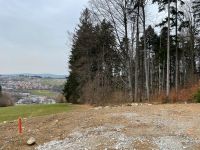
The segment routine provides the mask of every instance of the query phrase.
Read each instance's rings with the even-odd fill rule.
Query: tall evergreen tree
[[[93,73],[93,77],[90,81],[90,85],[92,85],[89,89],[87,88],[88,91],[85,91],[87,95],[87,99],[90,100],[90,103],[101,103],[105,102],[106,98],[110,95],[115,87],[115,84],[117,75],[119,75],[120,63],[117,51],[116,50],[116,40],[113,27],[110,22],[105,21],[104,19],[101,23],[97,24],[95,28],[96,36],[96,46],[94,50],[94,55],[92,56],[94,72]],[[87,94],[89,91],[94,94]]]
[[[178,1],[180,5],[184,5],[185,4],[183,0],[153,0],[153,3],[158,3],[159,7],[159,12],[166,10],[166,4],[167,6],[168,11],[168,15],[159,25],[159,26],[163,26],[167,24],[168,28],[168,39],[167,62],[167,86],[166,93],[167,97],[169,97],[170,83],[170,46],[171,44],[169,43],[175,41],[176,45],[176,47],[175,52],[176,50],[175,57],[176,61],[175,62],[176,69],[175,74],[175,82],[176,92],[178,88],[178,71],[179,73],[178,66],[178,46],[178,20],[181,27],[181,24],[183,24],[183,18],[184,14],[183,12],[178,10]],[[170,41],[170,31],[174,26],[175,28],[175,35],[173,41]],[[173,5],[170,4],[172,3]]]
[[[79,28],[76,32],[73,39],[73,43],[71,53],[69,64],[70,64],[69,68],[71,69],[70,74],[65,86],[64,93],[66,97],[69,102],[77,103],[81,103],[83,102],[80,98],[82,92],[82,88],[87,81],[89,81],[92,75],[93,67],[92,69],[92,64],[91,55],[93,55],[93,52],[96,44],[95,43],[96,39],[95,41],[96,34],[95,36],[94,28],[91,21],[90,14],[88,9],[85,9],[82,14],[81,18],[80,19],[80,23],[78,27]]]
[[[152,27],[152,26],[149,25],[147,29],[145,31],[146,38],[145,43],[146,43],[146,47],[147,55],[146,57],[147,61],[146,59],[148,66],[147,64],[147,69],[149,76],[149,85],[151,90],[149,91],[152,92],[153,86],[153,78],[157,76],[155,75],[156,71],[156,66],[155,66],[158,61],[159,63],[159,39],[158,35],[157,35]],[[144,34],[141,38],[141,41],[142,49],[145,49],[143,48],[144,46]]]
[[[116,50],[116,38],[115,38],[113,26],[108,22],[105,21],[107,20],[103,20],[100,25],[97,25],[97,43],[96,47],[97,51],[96,57],[98,57],[94,59],[98,60],[98,71],[102,72],[110,79],[112,78],[114,74],[119,72],[118,70],[119,64],[118,55]],[[113,75],[113,71],[115,72]]]
[[[80,22],[79,28],[75,34],[73,40],[73,42],[70,59],[69,64],[70,62],[70,74],[68,78],[63,91],[66,98],[68,102],[77,103],[95,103],[96,101],[94,96],[98,94],[98,89],[102,89],[106,86],[111,86],[113,82],[115,75],[119,73],[119,66],[118,55],[116,50],[116,39],[114,34],[114,30],[111,24],[104,20],[99,24],[94,27],[92,23],[90,18],[90,14],[87,8],[83,13]]]

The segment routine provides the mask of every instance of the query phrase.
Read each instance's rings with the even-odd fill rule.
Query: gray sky
[[[80,13],[87,5],[88,0],[0,0],[0,74],[27,73],[43,73],[64,74],[68,74],[68,67],[67,63],[70,52],[70,46],[67,31],[73,32],[75,28],[79,22]],[[157,12],[157,8],[150,3],[148,4],[147,13],[148,23],[154,25],[158,18],[163,16],[154,12]]]
[[[68,38],[67,31],[73,31],[79,21],[80,14],[86,5],[88,0],[0,0],[0,74],[17,73],[46,73],[63,74],[67,74],[67,58],[69,54],[70,48],[66,45]]]

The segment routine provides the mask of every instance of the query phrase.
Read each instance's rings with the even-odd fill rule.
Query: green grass
[[[53,114],[65,112],[67,112],[73,109],[74,107],[73,105],[63,104],[51,104],[49,105],[19,105],[11,107],[0,107],[0,122],[6,121],[10,121],[18,119],[18,117],[27,118],[39,116],[41,116]]]
[[[53,92],[48,90],[32,90],[29,92],[33,95],[42,96],[53,97],[57,96],[58,93]]]
[[[45,85],[56,86],[60,86],[64,85],[64,84],[66,80],[67,79],[41,79],[41,84]]]

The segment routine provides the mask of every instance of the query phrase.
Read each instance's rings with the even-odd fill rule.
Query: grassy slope
[[[52,97],[58,96],[56,95],[59,93],[52,92],[48,90],[32,90],[29,92],[33,95],[43,96]]]
[[[55,86],[60,86],[64,84],[66,80],[67,79],[41,79],[41,84],[46,85],[50,85],[54,86],[57,85]]]
[[[75,107],[74,106],[66,104],[52,104],[50,105],[20,105],[11,107],[7,107],[3,108],[0,107],[0,122],[7,121],[15,120],[18,119],[19,116],[23,118],[26,118],[40,116],[53,114],[58,113],[66,112],[71,110]]]

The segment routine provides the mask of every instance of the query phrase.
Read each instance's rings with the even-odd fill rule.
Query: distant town
[[[58,95],[62,92],[63,87],[66,80],[65,76],[56,75],[44,74],[39,75],[33,74],[19,74],[15,75],[0,75],[0,85],[1,85],[4,92],[8,93],[14,98],[15,104],[52,104],[56,103],[56,99]]]

